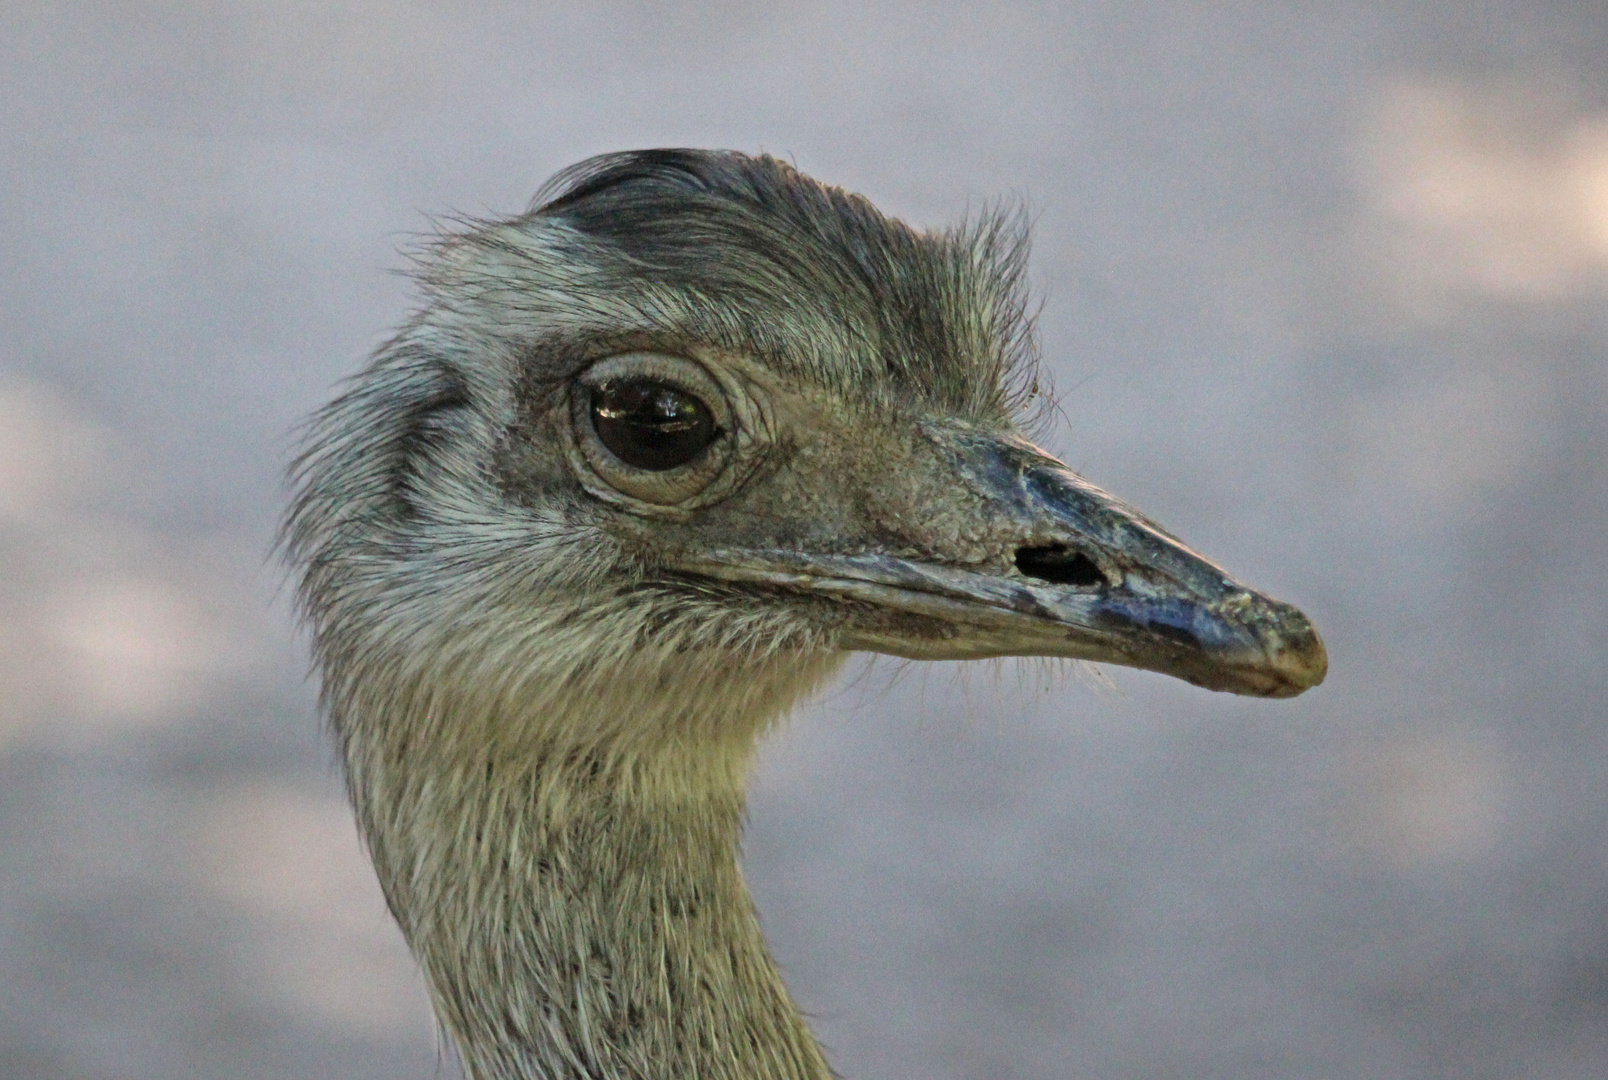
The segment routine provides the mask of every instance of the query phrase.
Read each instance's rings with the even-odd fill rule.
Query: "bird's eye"
[[[603,501],[639,514],[682,518],[696,508],[720,498],[738,484],[757,461],[765,426],[750,386],[720,368],[682,356],[649,352],[628,352],[603,358],[578,374],[564,398],[569,414],[564,436],[570,466],[586,490]]]
[[[592,386],[590,408],[593,427],[604,446],[629,467],[656,472],[670,470],[692,462],[722,434],[708,405],[692,394],[668,382],[644,378],[609,380]]]

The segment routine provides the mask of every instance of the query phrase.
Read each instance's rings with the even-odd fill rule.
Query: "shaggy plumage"
[[[735,858],[755,741],[857,647],[910,656],[1071,655],[1138,665],[1237,693],[1293,694],[1323,678],[1322,646],[1300,613],[1240,587],[1137,514],[1064,470],[1021,438],[1016,424],[1036,376],[1023,284],[1025,235],[1019,222],[995,215],[951,232],[922,233],[769,157],[667,149],[599,157],[561,174],[523,216],[473,223],[435,243],[419,267],[425,306],[309,426],[285,533],[358,820],[389,902],[472,1080],[663,1078],[818,1080],[831,1074],[769,959]],[[690,459],[634,465],[607,437],[624,414],[629,436],[675,447],[677,416],[693,415],[711,441]],[[681,414],[620,413],[619,387],[675,394]]]

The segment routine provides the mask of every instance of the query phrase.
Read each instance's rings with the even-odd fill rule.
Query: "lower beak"
[[[771,550],[710,551],[680,567],[704,576],[830,597],[845,603],[839,646],[919,659],[970,659],[1016,655],[1065,657],[1112,663],[1164,673],[1208,689],[1266,697],[1291,697],[1321,682],[1327,671],[1326,651],[1312,623],[1298,609],[1245,587],[1145,518],[1025,443],[969,434],[944,440],[957,481],[982,496],[989,532],[1016,538],[1002,544],[996,566],[958,565],[877,554],[834,555]]]

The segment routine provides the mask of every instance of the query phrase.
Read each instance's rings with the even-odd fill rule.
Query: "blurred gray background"
[[[1002,194],[1034,208],[1043,349],[1063,396],[1050,447],[1244,577],[1314,615],[1332,650],[1329,683],[1293,703],[1242,701],[1124,669],[1089,675],[1024,665],[862,665],[768,746],[755,786],[747,864],[774,950],[841,1072],[849,1078],[1593,1078],[1608,1077],[1608,15],[1602,3],[1409,3],[705,4],[18,2],[0,18],[0,1078],[450,1078],[417,979],[356,846],[270,548],[291,429],[409,310],[400,251],[434,214],[516,212],[555,169],[598,151],[653,145],[724,146],[780,154],[918,224],[944,224]]]

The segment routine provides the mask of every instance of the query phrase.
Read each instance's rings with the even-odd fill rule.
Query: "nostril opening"
[[[1055,584],[1071,586],[1099,586],[1107,584],[1107,578],[1094,561],[1085,554],[1060,543],[1018,548],[1014,560],[1017,567],[1024,575]]]

